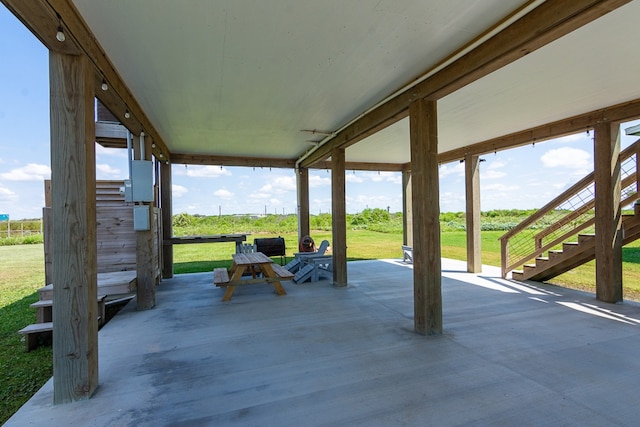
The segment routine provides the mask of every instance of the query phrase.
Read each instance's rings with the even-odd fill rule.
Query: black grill
[[[258,238],[254,239],[254,243],[257,252],[261,252],[270,257],[273,256],[285,256],[285,243],[284,238],[279,237],[277,238]]]

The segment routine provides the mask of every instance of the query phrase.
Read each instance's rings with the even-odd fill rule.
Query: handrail
[[[591,172],[519,224],[499,238],[501,245],[501,264],[502,276],[506,277],[507,273],[544,253],[582,231],[593,227],[595,223],[594,207],[595,203],[595,193],[594,172]],[[640,138],[620,153],[619,160],[621,167],[621,206],[625,206],[634,201],[637,197],[640,172],[638,159],[640,155]]]

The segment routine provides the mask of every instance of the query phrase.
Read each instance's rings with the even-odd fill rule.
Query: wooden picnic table
[[[228,271],[223,268],[218,268],[214,269],[214,285],[226,287],[226,291],[221,301],[230,301],[237,285],[261,283],[271,283],[278,295],[286,295],[286,292],[282,286],[281,281],[286,280],[290,280],[295,276],[283,267],[274,263],[271,259],[261,252],[253,253],[238,253],[232,254],[233,261],[232,265]],[[252,279],[242,279],[243,273],[248,269],[253,272],[259,271],[263,277],[257,277],[254,273]]]

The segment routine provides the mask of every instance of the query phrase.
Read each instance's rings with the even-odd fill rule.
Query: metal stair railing
[[[555,248],[572,237],[576,238],[579,233],[593,233],[595,224],[595,189],[594,174],[593,171],[522,222],[499,238],[501,242],[501,272],[503,277],[515,269],[521,267],[547,251]],[[640,138],[620,153],[621,180],[620,203],[622,208],[632,205],[638,198],[638,185],[640,173],[638,158],[640,157]]]

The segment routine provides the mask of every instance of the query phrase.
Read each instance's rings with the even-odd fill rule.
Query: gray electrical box
[[[133,207],[133,213],[134,231],[145,231],[150,230],[150,205],[137,205]]]
[[[152,161],[142,160],[132,160],[132,174],[130,182],[131,192],[131,200],[127,200],[127,184],[125,181],[125,201],[134,202],[151,202],[154,200],[153,183],[153,165]]]

